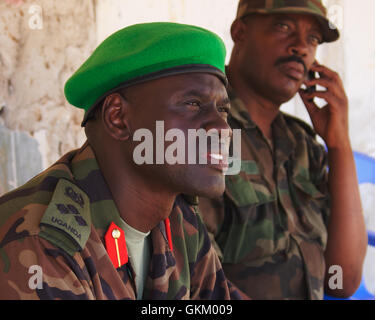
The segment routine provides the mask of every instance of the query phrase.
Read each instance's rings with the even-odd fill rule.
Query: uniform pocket
[[[229,198],[234,202],[236,206],[241,207],[252,205],[257,205],[269,202],[274,200],[275,198],[268,188],[266,183],[261,175],[260,176],[260,171],[256,162],[252,160],[241,161],[241,171],[238,175],[230,176],[226,176],[226,192]]]
[[[324,195],[317,189],[315,185],[304,176],[302,175],[298,175],[293,178],[293,184],[296,188],[304,193],[304,194],[316,199],[324,197]]]
[[[259,200],[253,187],[251,183],[240,175],[236,175],[226,179],[226,192],[229,198],[234,202],[236,206],[241,207],[253,204],[259,203]]]

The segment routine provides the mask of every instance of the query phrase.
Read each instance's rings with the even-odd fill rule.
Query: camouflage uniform
[[[106,251],[103,240],[105,232],[112,221],[119,226],[123,224],[109,190],[100,171],[90,146],[86,144],[79,150],[68,153],[52,166],[18,189],[3,196],[0,201],[0,299],[135,299],[134,273],[129,262],[116,270]],[[184,197],[178,196],[169,218],[172,232],[173,252],[169,248],[163,221],[151,231],[152,247],[152,254],[149,271],[144,290],[144,299],[222,299],[239,298],[238,293],[225,278],[218,258],[210,243],[206,230],[200,218]],[[31,266],[40,266],[43,273],[42,288],[30,288],[29,282],[33,274]]]
[[[325,272],[324,253],[327,241],[327,221],[329,213],[327,182],[327,159],[324,147],[316,142],[314,130],[302,121],[280,112],[272,125],[273,143],[268,141],[250,118],[242,102],[230,92],[232,109],[229,123],[233,129],[241,129],[241,172],[237,175],[226,177],[226,190],[223,198],[214,200],[200,199],[200,210],[210,233],[214,234],[222,260],[223,269],[228,279],[252,299],[321,299],[323,295],[323,283]]]

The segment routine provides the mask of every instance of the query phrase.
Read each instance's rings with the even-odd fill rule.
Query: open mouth
[[[228,156],[227,154],[217,153],[213,153],[209,152],[203,156],[203,153],[200,157],[200,162],[198,163],[206,165],[211,168],[215,169],[221,172],[221,173],[225,173],[228,169],[229,165],[228,164]]]
[[[229,165],[228,164],[228,157],[227,155],[211,153],[208,153],[208,159],[214,160],[212,162],[211,160],[210,166],[217,168],[219,170],[224,173],[228,170]],[[218,162],[217,164],[215,163]]]

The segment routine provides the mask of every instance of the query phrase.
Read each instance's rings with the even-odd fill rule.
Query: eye
[[[287,23],[283,22],[279,22],[275,23],[275,26],[277,30],[284,32],[288,32],[292,29],[291,28]]]
[[[188,101],[184,103],[188,106],[188,108],[189,110],[196,111],[200,110],[201,106],[201,105],[200,101],[196,100],[191,100],[193,101]]]
[[[217,109],[220,114],[223,118],[227,119],[228,116],[230,111],[230,102],[225,102],[227,103],[222,103],[222,104],[217,106]]]
[[[315,35],[310,35],[310,43],[314,45],[315,46],[317,46],[322,43],[322,39],[321,36]]]
[[[227,106],[219,106],[218,109],[219,112],[222,113],[226,113],[228,116],[229,112],[229,107]]]

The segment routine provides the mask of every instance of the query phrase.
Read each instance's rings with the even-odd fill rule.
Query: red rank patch
[[[173,251],[173,245],[171,233],[170,222],[169,218],[168,218],[164,220],[166,232],[166,234],[169,245],[170,250]]]
[[[107,231],[105,235],[105,242],[107,253],[116,269],[123,265],[128,263],[128,256],[125,238],[125,234],[123,230],[117,226],[113,221]]]

